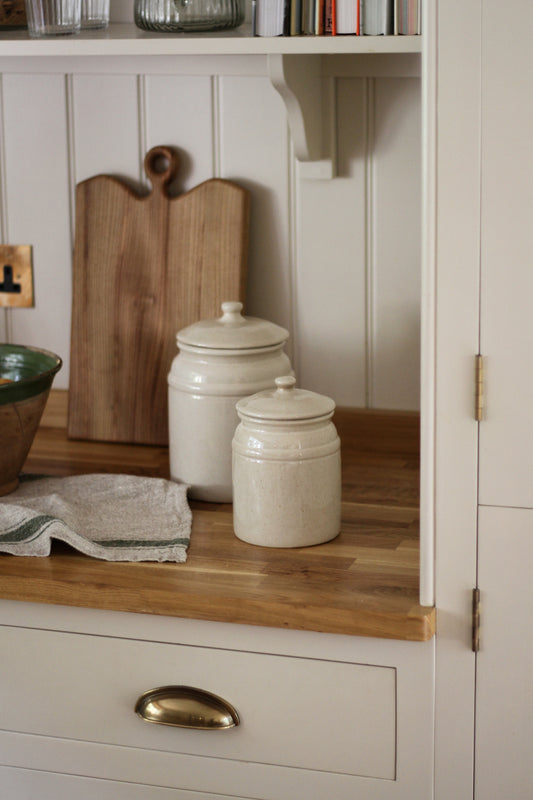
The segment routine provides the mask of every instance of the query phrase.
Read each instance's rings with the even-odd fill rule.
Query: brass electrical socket
[[[0,307],[30,307],[34,306],[33,287],[32,250],[31,245],[0,245]]]

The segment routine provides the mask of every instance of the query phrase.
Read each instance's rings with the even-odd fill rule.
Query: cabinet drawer
[[[0,727],[5,730],[162,751],[379,778],[394,779],[396,758],[396,672],[394,668],[325,660],[75,634],[0,626]],[[146,723],[135,714],[134,707],[139,696],[151,688],[172,685],[187,685],[207,690],[232,703],[240,716],[240,726],[224,730],[197,731]]]
[[[117,800],[225,800],[222,796],[209,793],[193,792],[128,783],[30,770],[5,767],[0,767],[0,783],[4,797],[13,800],[69,800],[80,800]]]

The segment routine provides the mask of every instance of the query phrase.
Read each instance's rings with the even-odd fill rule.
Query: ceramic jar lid
[[[230,301],[222,303],[222,316],[218,318],[195,323],[179,331],[177,335],[178,346],[185,345],[199,348],[229,350],[246,350],[280,345],[288,339],[289,335],[288,331],[273,323],[258,318],[242,316],[243,303]]]
[[[275,379],[276,388],[267,390],[241,400],[237,404],[237,410],[241,418],[264,420],[291,421],[329,417],[333,414],[335,407],[335,402],[327,397],[310,391],[295,388],[296,380],[293,376],[283,376]]]

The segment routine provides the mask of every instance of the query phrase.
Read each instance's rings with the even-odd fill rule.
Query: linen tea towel
[[[46,556],[50,554],[51,539],[57,539],[67,543],[84,554],[109,561],[164,561],[185,562],[192,524],[192,516],[186,497],[187,486],[159,478],[149,478],[126,475],[93,474],[58,478],[46,477],[22,481],[15,492],[0,498],[0,551],[17,555]]]

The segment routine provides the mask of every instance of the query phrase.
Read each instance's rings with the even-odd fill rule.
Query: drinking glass
[[[79,33],[81,21],[81,0],[26,0],[26,8],[29,36],[35,38]]]
[[[81,0],[81,29],[103,29],[108,27],[109,23],[109,12],[110,0]]]

